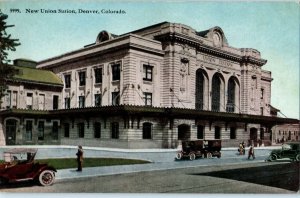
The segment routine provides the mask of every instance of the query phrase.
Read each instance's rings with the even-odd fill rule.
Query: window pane
[[[79,96],[79,108],[84,108],[85,106],[85,97],[83,96]]]
[[[64,137],[69,137],[69,123],[64,123]]]
[[[116,122],[115,122],[111,124],[111,138],[114,139],[118,139],[119,137],[119,124]]]
[[[97,68],[94,70],[95,74],[95,83],[102,83],[102,68]]]
[[[95,122],[94,125],[94,137],[97,138],[101,138],[101,123],[99,122]]]
[[[55,96],[54,94],[53,99],[53,107],[54,111],[56,109],[58,109],[58,96]]]
[[[114,64],[116,65],[112,65],[112,79],[113,81],[118,80],[120,80],[120,64]]]
[[[84,123],[78,123],[78,137],[80,138],[84,138]]]
[[[143,80],[152,81],[153,66],[147,65],[143,65]]]
[[[120,97],[119,92],[112,92],[112,105],[119,105],[120,103]]]
[[[57,140],[58,138],[58,122],[56,121],[53,122],[52,131],[52,136],[54,140]]]
[[[143,139],[152,139],[152,124],[150,123],[144,123],[143,126]]]
[[[86,82],[85,83],[86,79],[86,72],[79,72],[79,86],[84,86]]]
[[[101,106],[101,94],[95,94],[95,106]]]
[[[43,121],[39,121],[38,124],[38,140],[44,140],[44,122]]]
[[[25,138],[27,141],[31,141],[32,139],[32,121],[26,121],[26,131]]]

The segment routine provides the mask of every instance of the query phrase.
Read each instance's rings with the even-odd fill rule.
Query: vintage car
[[[4,152],[4,163],[0,164],[0,185],[7,183],[13,182],[17,182],[30,180],[37,181],[44,186],[52,185],[55,179],[55,172],[57,172],[55,168],[46,164],[41,164],[34,161],[35,156],[37,152],[37,149],[19,148],[14,148]]]
[[[196,140],[192,141],[182,141],[181,147],[179,149],[176,154],[176,159],[179,160],[184,158],[188,158],[192,160],[196,159],[196,157],[207,158],[215,157],[215,156],[219,158],[221,157],[221,140]]]
[[[288,142],[283,144],[281,149],[272,150],[268,158],[268,161],[274,161],[278,159],[289,159],[295,161],[300,161],[300,142]]]

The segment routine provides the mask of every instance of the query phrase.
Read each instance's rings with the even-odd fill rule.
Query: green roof
[[[13,80],[16,81],[22,81],[34,83],[49,84],[63,86],[63,82],[62,81],[57,75],[50,71],[32,68],[26,67],[16,66],[12,66],[19,71],[16,73],[18,74],[14,75]]]

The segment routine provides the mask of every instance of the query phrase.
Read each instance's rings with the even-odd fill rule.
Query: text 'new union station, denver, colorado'
[[[9,87],[1,105],[0,118],[0,145],[28,145],[32,144],[75,145],[122,148],[175,148],[183,140],[221,140],[223,147],[237,146],[239,142],[253,143],[257,145],[270,145],[276,141],[273,128],[283,124],[298,125],[300,120],[276,116],[279,110],[271,106],[271,87],[272,77],[270,71],[263,70],[263,66],[267,63],[258,50],[250,48],[235,48],[230,46],[222,29],[218,26],[204,31],[198,31],[188,26],[176,23],[163,22],[121,35],[115,35],[103,30],[95,37],[95,42],[77,50],[38,62],[22,59],[14,60],[14,67],[19,71],[9,82]],[[299,140],[299,128],[285,137],[291,140]]]

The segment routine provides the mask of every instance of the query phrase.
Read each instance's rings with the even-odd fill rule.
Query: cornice
[[[235,61],[242,63],[249,63],[256,64],[260,66],[266,64],[267,60],[262,59],[258,59],[250,56],[244,56],[226,51],[219,48],[214,47],[207,45],[204,44],[201,40],[189,37],[189,36],[174,32],[170,32],[168,33],[156,36],[154,38],[162,42],[167,41],[179,41],[193,46],[200,52],[202,52],[210,54],[218,57],[223,58],[230,60]]]

